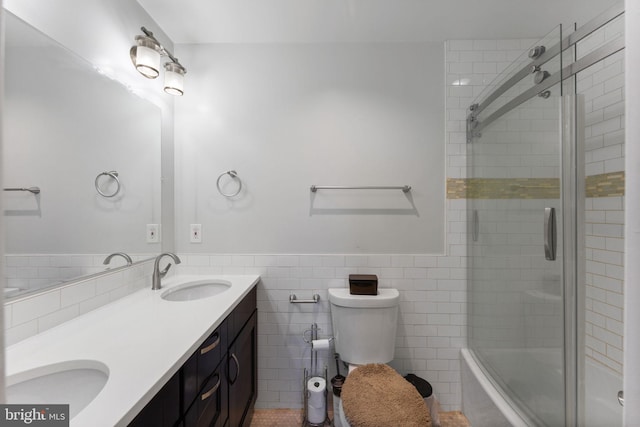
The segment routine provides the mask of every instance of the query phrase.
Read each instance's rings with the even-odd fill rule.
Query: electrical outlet
[[[190,227],[190,242],[193,243],[202,243],[202,228],[201,224],[191,224]]]
[[[146,227],[146,239],[147,243],[156,243],[160,242],[160,229],[159,224],[147,224]]]

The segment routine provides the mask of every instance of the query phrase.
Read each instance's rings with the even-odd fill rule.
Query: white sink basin
[[[98,395],[105,385],[109,376],[109,368],[101,362],[90,360],[74,360],[40,367],[13,375],[7,378],[7,387],[6,391],[7,403],[26,404],[69,404],[70,418],[74,418],[81,411]]]
[[[191,301],[210,297],[224,292],[231,288],[231,282],[220,280],[201,280],[182,284],[167,290],[160,297],[169,301]]]

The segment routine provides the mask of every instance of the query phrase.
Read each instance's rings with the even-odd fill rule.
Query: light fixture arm
[[[186,74],[186,69],[170,51],[165,48],[155,37],[152,32],[148,30],[142,25],[141,29],[144,34],[156,42],[158,46],[161,53],[166,56],[174,63],[180,66]]]

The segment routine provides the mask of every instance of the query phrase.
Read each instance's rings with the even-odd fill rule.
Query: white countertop
[[[70,422],[71,426],[126,426],[183,364],[197,348],[224,319],[261,278],[257,275],[239,275],[191,276],[183,275],[166,278],[160,291],[152,291],[150,286],[114,302],[8,347],[6,351],[6,376],[11,375],[42,366],[72,360],[95,360],[103,363],[109,367],[109,377],[106,384],[97,397]],[[203,279],[218,279],[233,283],[230,289],[220,294],[199,300],[180,302],[163,300],[160,296],[165,290],[185,282]]]

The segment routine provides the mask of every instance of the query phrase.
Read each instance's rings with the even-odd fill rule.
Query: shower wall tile
[[[585,128],[587,189],[586,210],[586,355],[593,361],[622,375],[623,331],[622,326],[624,288],[623,262],[624,256],[624,141],[625,137],[624,96],[624,52],[619,52],[580,73],[577,79],[578,93],[583,93],[587,120]],[[578,45],[578,57],[582,57],[606,43],[623,36],[624,22],[618,18],[603,29],[592,34]]]
[[[447,133],[447,178],[452,179],[465,178],[467,174],[466,169],[466,119],[468,108],[477,96],[481,94],[500,72],[514,60],[522,55],[525,49],[535,42],[534,38],[523,40],[452,40],[445,42],[445,51],[447,95],[446,103]]]
[[[586,289],[586,356],[597,362],[622,375],[623,333],[622,329],[624,286],[624,240],[623,236],[624,196],[615,197],[592,197],[586,199]]]

